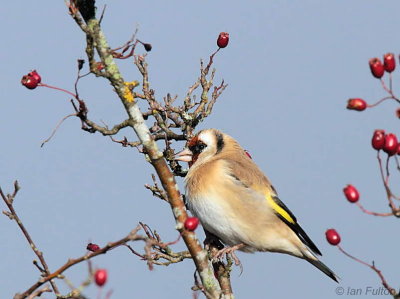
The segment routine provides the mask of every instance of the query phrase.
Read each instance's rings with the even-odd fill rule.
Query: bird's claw
[[[230,255],[234,261],[236,266],[242,265],[238,257],[236,256],[235,251],[239,249],[245,245],[243,243],[232,246],[226,247],[218,251],[214,256],[212,260],[213,261],[219,261],[223,258],[225,254]]]

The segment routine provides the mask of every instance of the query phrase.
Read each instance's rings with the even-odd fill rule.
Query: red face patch
[[[188,142],[187,147],[191,150],[191,148],[197,147],[196,146],[199,142],[198,136],[195,136]],[[193,155],[192,156],[192,161],[190,162],[188,162],[189,168],[197,161],[199,154],[200,153],[194,153],[192,150]]]
[[[199,138],[198,140],[198,136],[194,136],[194,137],[190,139],[187,145],[188,148],[195,146],[198,142]]]

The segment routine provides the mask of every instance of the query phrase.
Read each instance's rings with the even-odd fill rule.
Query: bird
[[[185,195],[187,207],[195,217],[199,219],[206,233],[215,236],[228,248],[245,252],[270,252],[287,254],[307,261],[338,283],[338,276],[317,257],[323,255],[314,243],[298,223],[296,218],[286,205],[279,198],[276,190],[268,179],[254,161],[234,138],[216,129],[206,129],[200,131],[189,140],[186,147],[174,156],[175,161],[189,162],[189,169],[185,177]]]

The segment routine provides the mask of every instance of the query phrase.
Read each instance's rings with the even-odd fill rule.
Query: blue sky
[[[369,145],[373,130],[378,128],[399,134],[394,102],[384,103],[377,108],[358,113],[344,109],[349,97],[362,97],[371,103],[385,95],[378,81],[369,74],[368,59],[389,52],[399,53],[398,33],[400,4],[396,1],[220,1],[115,1],[98,1],[98,7],[107,4],[103,27],[111,46],[119,46],[129,39],[138,24],[140,40],[152,43],[153,49],[148,56],[151,83],[159,100],[168,93],[178,94],[180,100],[199,75],[199,58],[206,58],[216,49],[215,40],[220,31],[230,32],[230,45],[215,58],[216,83],[224,79],[229,85],[215,106],[214,113],[199,128],[215,127],[235,137],[271,179],[281,198],[297,217],[300,223],[324,254],[323,259],[342,279],[340,284],[345,290],[361,288],[365,294],[367,287],[380,288],[380,282],[376,274],[365,267],[350,260],[325,241],[324,231],[333,226],[342,234],[342,246],[353,254],[369,262],[374,260],[392,286],[397,288],[398,220],[393,218],[377,218],[363,214],[343,198],[342,189],[348,182],[358,186],[365,207],[377,211],[387,211],[384,189],[380,182],[375,153]],[[141,221],[156,229],[167,242],[177,237],[170,207],[151,195],[142,185],[151,182],[152,169],[134,149],[123,148],[98,134],[92,135],[81,131],[78,119],[67,119],[50,143],[40,148],[41,142],[48,137],[58,121],[73,111],[67,95],[42,88],[31,91],[20,86],[20,78],[31,69],[38,69],[45,83],[72,90],[76,74],[76,59],[84,57],[84,35],[68,15],[63,1],[6,1],[0,11],[3,59],[0,80],[2,96],[0,126],[1,137],[0,184],[4,191],[11,191],[13,180],[18,179],[22,187],[14,206],[53,270],[65,263],[68,258],[82,256],[89,240],[102,245],[123,237]],[[304,261],[285,255],[266,253],[249,254],[239,253],[245,271],[235,269],[231,275],[236,298],[294,298],[337,298],[335,283]],[[122,247],[92,260],[95,266],[109,269],[109,279],[104,290],[113,290],[113,298],[190,298],[194,267],[191,260],[149,272],[145,264]],[[32,264],[33,254],[16,225],[3,216],[0,220],[0,260],[1,298],[8,298],[32,285],[40,274]],[[123,108],[106,81],[91,77],[80,81],[80,94],[87,102],[91,119],[112,125],[126,118]],[[77,286],[86,276],[87,265],[83,264],[65,272],[69,279]],[[139,79],[139,75],[131,60],[119,61],[126,80]],[[97,297],[97,287],[91,286],[84,293],[91,298]],[[119,135],[134,140],[133,132],[127,131]],[[394,73],[394,86],[398,91],[399,74]],[[180,251],[185,246],[180,242],[174,248]],[[65,293],[68,289],[63,282],[58,282]],[[135,243],[134,247],[141,251],[143,244]],[[393,183],[400,178],[394,174]]]

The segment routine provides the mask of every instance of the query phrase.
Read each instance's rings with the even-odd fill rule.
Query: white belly
[[[205,229],[219,238],[224,243],[229,246],[236,245],[242,243],[246,243],[246,237],[235,222],[235,218],[230,211],[230,208],[226,205],[224,201],[219,200],[219,201],[212,200],[212,195],[208,196],[198,197],[191,198],[189,194],[188,199],[188,206],[193,215],[199,219]]]

